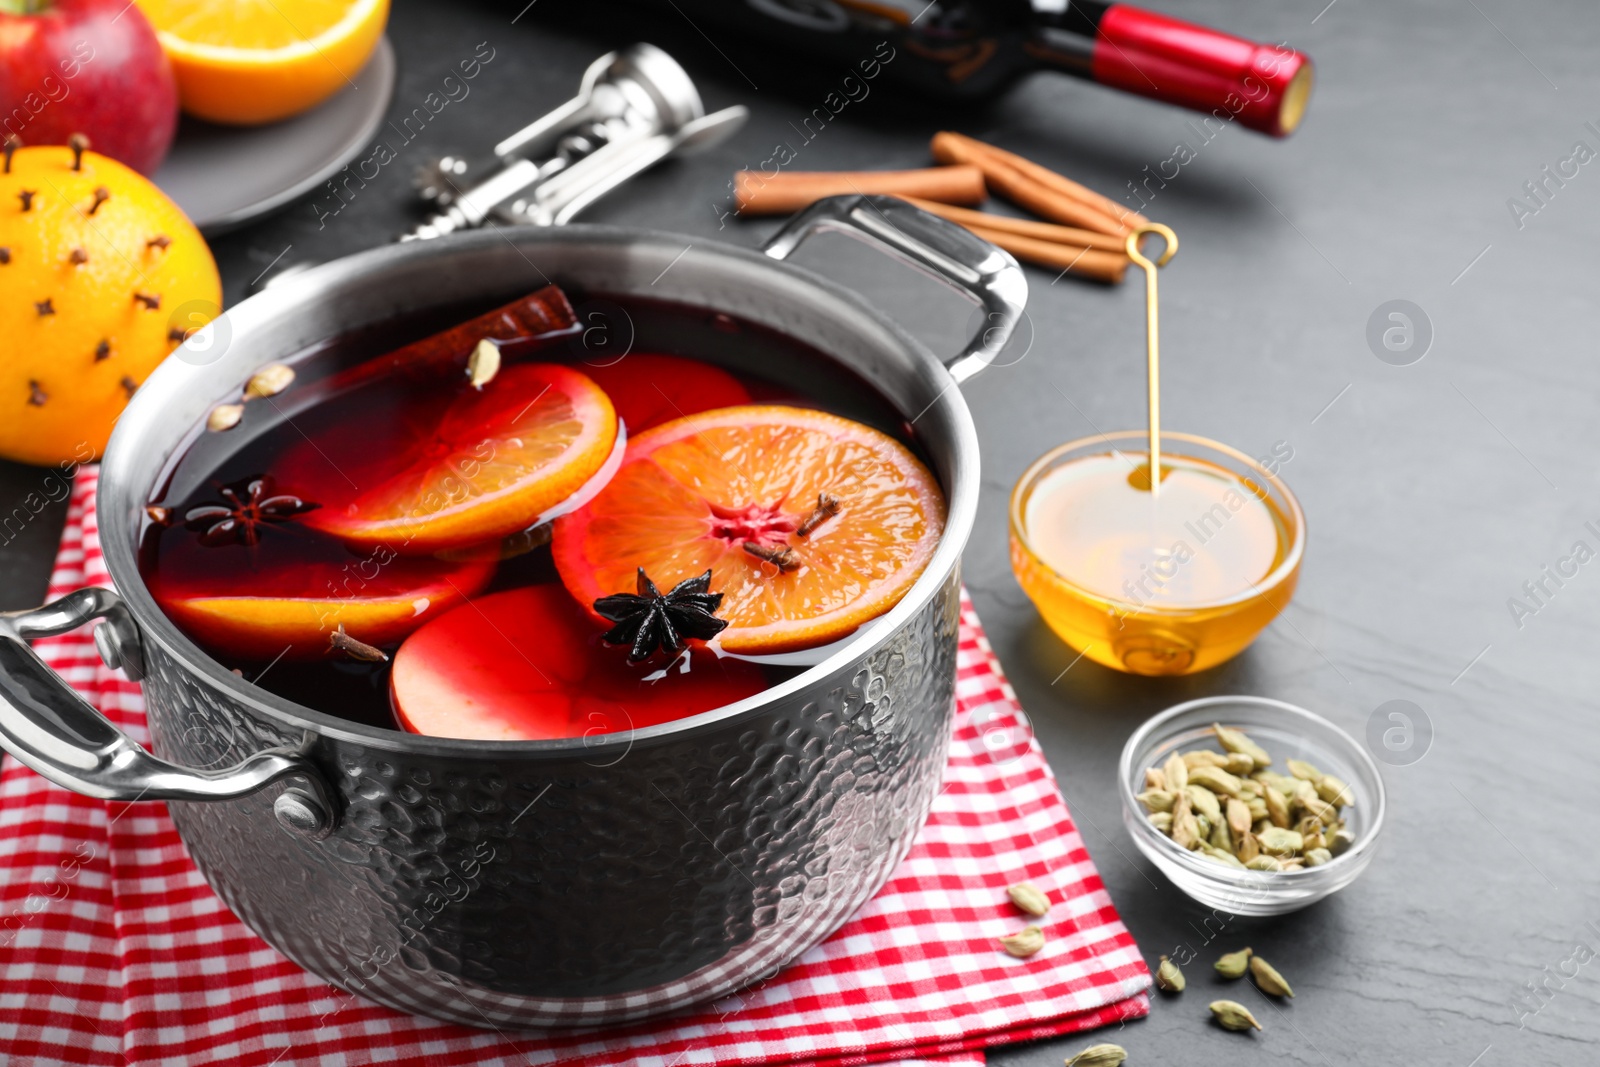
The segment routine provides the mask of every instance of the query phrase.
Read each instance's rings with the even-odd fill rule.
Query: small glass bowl
[[[1281,701],[1251,696],[1216,696],[1172,706],[1149,720],[1129,738],[1122,752],[1118,774],[1124,822],[1135,844],[1175,885],[1198,902],[1240,916],[1274,916],[1298,910],[1348,885],[1363,872],[1371,859],[1385,820],[1386,794],[1377,765],[1365,749],[1344,730],[1310,711]],[[1217,723],[1241,729],[1273,756],[1272,769],[1287,775],[1286,759],[1302,759],[1347,782],[1355,802],[1343,810],[1355,844],[1326,864],[1297,871],[1268,872],[1231,868],[1181,847],[1151,824],[1136,794],[1143,791],[1146,769],[1159,766],[1174,752],[1199,748],[1221,751],[1210,728]]]

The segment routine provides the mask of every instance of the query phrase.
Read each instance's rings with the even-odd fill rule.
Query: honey
[[[1163,454],[1159,492],[1149,491],[1149,454],[1136,447],[1143,435],[1131,433],[1066,445],[1040,460],[1019,483],[1012,501],[1011,562],[1023,587],[1054,632],[1085,657],[1120,670],[1149,675],[1189,673],[1220,663],[1241,651],[1278,612],[1292,592],[1298,571],[1301,522],[1298,507],[1272,476],[1244,456],[1189,435],[1165,435],[1180,451]]]

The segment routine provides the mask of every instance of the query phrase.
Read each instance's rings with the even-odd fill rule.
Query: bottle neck
[[[1102,3],[1095,0],[1035,0],[1034,31],[1026,50],[1041,65],[1113,88],[1210,114],[1280,138],[1292,133],[1303,117],[1312,86],[1312,64],[1307,56],[1284,45],[1261,44],[1120,3]]]

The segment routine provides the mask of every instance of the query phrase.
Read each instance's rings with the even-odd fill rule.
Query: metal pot
[[[816,204],[759,253],[675,235],[588,226],[500,229],[382,248],[325,265],[237,306],[189,344],[222,352],[212,361],[171,358],[146,382],[121,419],[102,464],[98,503],[102,548],[118,593],[88,588],[37,610],[0,617],[0,746],[58,785],[107,800],[165,799],[196,865],[235,914],[287,957],[338,987],[404,1011],[476,1026],[523,1027],[624,1021],[710,999],[771,973],[835,930],[883,884],[923,823],[941,779],[953,716],[960,553],[975,521],[979,446],[957,384],[993,359],[1020,315],[1027,285],[1011,257],[947,223],[888,198],[845,197]],[[946,534],[926,571],[899,605],[815,667],[753,698],[676,723],[582,739],[499,743],[425,737],[367,727],[300,706],[248,684],[194,646],[157,608],[136,567],[137,522],[159,472],[215,404],[232,400],[256,368],[321,340],[406,312],[486,297],[510,299],[550,281],[722,311],[806,340],[864,376],[915,425],[950,504]],[[844,230],[968,293],[986,309],[986,326],[949,368],[860,298],[782,260],[813,232]],[[92,621],[102,658],[142,681],[155,755],[139,747],[56,678],[25,642]]]

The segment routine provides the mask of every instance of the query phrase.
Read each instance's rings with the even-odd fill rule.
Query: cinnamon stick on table
[[[772,177],[757,171],[740,171],[735,174],[736,209],[742,215],[786,214],[805,208],[823,197],[856,193],[914,196],[937,202],[970,205],[982,203],[986,195],[985,175],[977,166],[956,165],[897,171],[831,172],[782,172]]]
[[[988,146],[956,134],[941,132],[933,138],[931,147],[934,157],[942,163],[972,165],[978,167],[988,188],[1023,208],[1050,220],[1111,235],[1124,235],[1133,228],[1101,210],[1039,181],[988,152]]]
[[[1009,252],[1018,259],[1111,284],[1121,283],[1130,261],[1126,255],[1093,248],[1062,244],[969,224],[966,228],[976,235]]]
[[[1130,229],[1146,224],[1150,220],[1140,213],[1027,158],[982,141],[959,134],[947,131],[936,136],[935,141],[942,137],[946,144],[958,144],[1010,166],[1023,174],[1064,195],[1079,200],[1118,221]]]
[[[1125,254],[1125,238],[1089,230],[971,210],[906,195],[905,200],[924,210],[969,228],[976,227],[1072,246]]]

